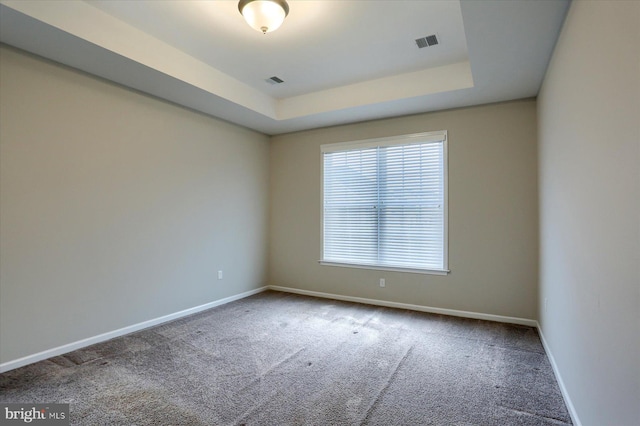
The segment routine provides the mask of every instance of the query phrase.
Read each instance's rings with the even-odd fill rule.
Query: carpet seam
[[[281,360],[277,362],[271,366],[266,370],[262,372],[252,379],[250,383],[240,389],[240,391],[244,391],[255,383],[261,380],[268,374],[274,370],[283,363],[291,359],[306,349],[304,346],[293,353],[287,356]]]
[[[542,418],[553,422],[560,425],[572,425],[572,423],[567,423],[567,422],[557,418],[542,415],[523,410],[521,410],[513,408],[498,404],[497,406],[511,411],[523,414],[529,416],[538,418]]]
[[[415,345],[411,345],[407,350],[403,356],[396,365],[389,377],[387,379],[384,386],[379,390],[371,405],[369,406],[363,419],[360,423],[361,426],[365,424],[368,420],[373,410],[382,396],[389,387],[393,381],[394,377],[398,374],[399,369],[406,360],[412,351]]]

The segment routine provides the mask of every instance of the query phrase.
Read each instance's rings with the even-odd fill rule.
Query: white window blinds
[[[323,262],[398,269],[437,271],[447,271],[446,243],[446,132],[433,132],[387,139],[382,139],[341,144],[323,145]]]

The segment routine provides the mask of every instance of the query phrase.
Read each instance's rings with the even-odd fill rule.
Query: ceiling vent
[[[276,76],[273,76],[265,80],[268,83],[273,85],[278,84],[284,83],[284,80],[283,80]]]
[[[438,38],[436,34],[435,34],[427,36],[415,40],[416,43],[419,48],[421,48],[429,47],[440,44]]]

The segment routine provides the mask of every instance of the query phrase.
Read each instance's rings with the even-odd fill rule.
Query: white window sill
[[[326,261],[321,260],[318,262],[322,265],[327,266],[341,267],[362,269],[375,270],[379,270],[395,272],[400,272],[421,274],[436,275],[448,275],[450,272],[450,270],[432,270],[412,268],[393,267],[389,267],[372,265],[345,263]]]

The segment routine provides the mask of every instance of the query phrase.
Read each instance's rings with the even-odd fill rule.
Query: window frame
[[[320,165],[321,169],[320,192],[321,201],[320,226],[320,245],[321,265],[362,269],[437,275],[446,275],[450,273],[448,262],[448,147],[448,131],[440,131],[426,132],[388,137],[325,144],[321,145]],[[324,228],[325,224],[324,217],[325,208],[324,203],[325,196],[324,187],[325,174],[324,165],[324,154],[328,152],[334,152],[381,147],[429,143],[441,142],[443,147],[443,238],[442,244],[443,250],[443,269],[430,269],[403,267],[385,266],[380,265],[330,261],[324,260],[324,243],[325,237]]]

